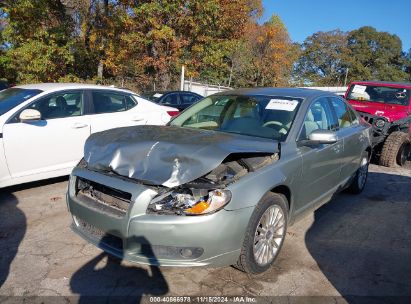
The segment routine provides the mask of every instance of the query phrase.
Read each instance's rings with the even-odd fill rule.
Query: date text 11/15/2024
[[[163,302],[170,303],[226,303],[230,302],[237,303],[256,303],[257,299],[253,297],[243,296],[233,296],[229,297],[221,296],[165,296],[163,297],[150,297],[149,300],[150,303],[165,303]]]

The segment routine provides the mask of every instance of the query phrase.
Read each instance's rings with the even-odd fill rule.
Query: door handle
[[[133,121],[142,121],[146,118],[138,116],[137,116],[133,117],[130,119]]]
[[[72,125],[73,130],[74,129],[78,129],[88,127],[88,124],[82,123],[76,123]]]

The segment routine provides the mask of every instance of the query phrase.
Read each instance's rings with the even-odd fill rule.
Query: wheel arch
[[[368,158],[369,162],[372,156],[372,152],[373,150],[371,146],[368,146],[365,150],[368,154]]]
[[[277,185],[268,192],[270,192],[275,194],[279,194],[284,195],[287,201],[288,209],[289,212],[291,210],[292,196],[291,191],[289,187],[285,185]]]

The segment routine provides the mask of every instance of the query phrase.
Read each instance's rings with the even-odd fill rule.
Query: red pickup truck
[[[345,95],[346,99],[361,116],[362,118],[373,126],[373,143],[375,156],[379,159],[379,164],[387,167],[409,165],[411,160],[411,143],[410,139],[411,133],[411,83],[402,83],[371,81],[362,81],[360,82],[354,82],[350,84]]]

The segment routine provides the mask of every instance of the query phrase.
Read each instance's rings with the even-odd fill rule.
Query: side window
[[[179,104],[178,97],[178,95],[176,94],[169,94],[162,99],[160,103],[164,105],[166,105],[175,106]]]
[[[331,98],[331,102],[332,106],[334,109],[337,116],[338,121],[338,125],[340,129],[343,128],[347,128],[353,125],[354,122],[352,117],[352,113],[350,113],[350,109],[349,108],[345,103],[345,102],[340,99],[336,98]]]
[[[136,106],[137,105],[137,101],[133,98],[130,96],[125,96],[126,102],[126,104],[127,110],[132,108]]]
[[[124,111],[127,109],[127,103],[125,95],[114,92],[97,91],[93,91],[92,96],[93,100],[94,112],[96,114],[110,113]]]
[[[329,107],[329,104],[326,98],[320,98],[312,103],[306,114],[301,132],[299,139],[302,140],[308,139],[309,135],[316,130],[335,130],[335,124],[331,110]]]
[[[190,94],[181,94],[180,97],[183,105],[184,104],[191,104],[199,100],[199,99],[196,95]]]
[[[75,92],[63,92],[55,94],[50,95],[44,98],[42,98],[34,102],[27,107],[29,109],[33,109],[38,110],[41,114],[42,119],[46,120],[49,119],[62,118],[82,115],[83,107],[83,95],[81,91]]]

